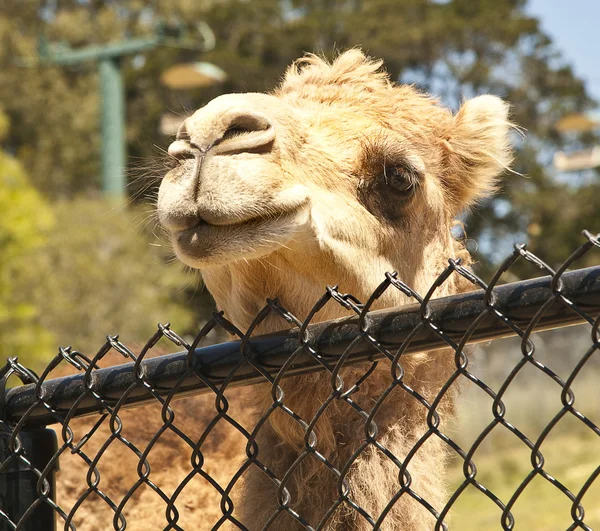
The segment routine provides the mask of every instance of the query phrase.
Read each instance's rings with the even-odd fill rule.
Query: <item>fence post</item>
[[[54,463],[43,479],[38,492],[38,485],[43,472],[54,456],[58,449],[56,433],[50,429],[43,428],[20,430],[11,447],[12,433],[9,426],[0,422],[0,511],[4,514],[0,519],[0,531],[13,530],[31,506],[36,503],[21,526],[17,527],[21,531],[56,531],[56,521],[54,508],[45,500],[55,501],[55,474],[58,469],[58,460]]]

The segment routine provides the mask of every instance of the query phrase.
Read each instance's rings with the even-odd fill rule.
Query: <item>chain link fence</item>
[[[452,529],[451,514],[467,489],[475,489],[495,507],[492,529],[518,529],[515,506],[533,481],[544,481],[570,504],[570,529],[593,529],[585,514],[598,510],[597,484],[600,473],[600,453],[587,455],[594,465],[575,491],[547,471],[551,465],[544,457],[544,442],[565,418],[573,419],[595,442],[600,436],[598,420],[587,417],[576,402],[574,384],[600,349],[600,266],[576,270],[578,260],[600,249],[599,238],[584,230],[586,242],[555,271],[523,246],[516,246],[488,284],[454,259],[423,298],[390,272],[366,302],[329,286],[305,320],[300,320],[274,300],[269,300],[246,332],[237,329],[222,313],[215,313],[193,340],[187,341],[165,323],[137,353],[112,335],[92,358],[64,347],[39,376],[10,357],[0,375],[0,529],[28,530],[85,529]],[[524,368],[533,369],[553,381],[561,404],[536,439],[508,421],[505,395]],[[491,490],[477,470],[478,449],[499,429],[509,430],[530,455],[529,470],[512,492],[500,494]],[[444,422],[456,413],[444,403],[462,381],[478,388],[491,400],[491,420],[468,446],[461,446]],[[566,379],[538,359],[532,333],[582,323],[588,339]],[[472,371],[467,346],[505,337],[519,337],[521,355],[495,390]],[[417,459],[434,442],[443,451],[435,456],[443,470],[450,459],[462,465],[461,478],[443,499],[431,499],[416,478]],[[378,509],[362,504],[354,470],[360,458],[374,451],[392,478],[394,491]],[[402,420],[403,409],[396,410],[397,419],[382,418],[381,413],[391,401],[410,406],[421,418],[423,429],[401,456],[386,444],[386,428]],[[330,411],[353,417],[354,441],[335,439],[346,449],[326,453],[318,424]],[[278,424],[295,433],[298,444],[293,462],[271,464],[262,434]],[[326,395],[314,396],[315,405],[302,412],[292,409],[289,398],[295,391],[285,383],[324,374],[330,384]],[[442,383],[431,394],[409,377],[417,366],[433,371],[442,358],[450,361]],[[501,280],[516,262],[525,260],[548,276],[502,285]],[[329,477],[319,492],[304,492],[296,477],[309,462]],[[411,306],[371,312],[372,305],[387,290],[399,290],[415,302]],[[475,291],[435,300],[434,293],[454,274],[469,280]],[[245,497],[264,501],[270,515],[265,521],[245,520],[238,501]],[[328,304],[339,304],[352,314],[346,319],[316,323],[318,311]],[[280,318],[291,330],[263,337],[252,333],[265,318]],[[430,520],[409,523],[400,520],[396,509],[407,500]],[[133,511],[144,499],[159,518],[137,527]],[[215,329],[222,329],[239,340],[199,348],[200,343]],[[184,351],[152,357],[161,339]],[[378,395],[364,399],[374,377],[387,378]],[[271,399],[248,413],[255,388]],[[152,462],[155,451],[171,446],[177,450],[157,465]],[[247,490],[236,493],[250,473],[263,496]],[[241,443],[232,455],[218,454],[230,436]],[[170,462],[186,472],[165,487]],[[100,368],[117,353],[127,363]],[[77,373],[54,379],[66,364]],[[305,509],[318,502],[323,506],[319,515]],[[7,380],[17,377],[22,385],[7,389]],[[136,471],[126,472],[126,462],[133,459]],[[202,406],[194,406],[198,394],[207,397]],[[202,409],[202,422],[195,416],[195,407]],[[239,403],[231,396],[246,393]],[[137,436],[144,431],[150,435],[143,441]],[[211,451],[220,457],[209,463]],[[201,480],[203,491],[193,487]],[[129,436],[128,423],[135,425]]]

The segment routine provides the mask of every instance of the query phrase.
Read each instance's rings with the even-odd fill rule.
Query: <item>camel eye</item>
[[[394,189],[395,191],[405,195],[409,195],[414,191],[417,181],[414,174],[410,169],[400,166],[385,166],[383,174],[383,179],[386,185]]]

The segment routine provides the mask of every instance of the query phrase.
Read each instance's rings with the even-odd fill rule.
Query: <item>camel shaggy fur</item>
[[[292,64],[279,87],[271,94],[228,94],[215,99],[186,119],[168,152],[178,163],[161,181],[157,211],[181,262],[199,270],[217,305],[236,326],[245,331],[268,298],[278,298],[282,305],[303,320],[327,285],[339,284],[340,289],[365,301],[389,271],[397,271],[400,279],[423,295],[446,266],[448,257],[468,258],[465,248],[450,235],[455,216],[493,192],[498,174],[510,164],[508,106],[490,94],[467,100],[455,114],[412,87],[393,84],[379,62],[354,49],[341,54],[331,64],[311,54]],[[326,513],[339,495],[336,476],[312,455],[298,466],[287,482],[291,508],[309,525],[334,530],[373,529],[368,520],[344,501],[334,512]],[[397,464],[370,444],[353,463],[346,476],[349,498],[376,521],[400,488]],[[405,391],[394,390],[376,414],[379,442],[402,461],[427,428],[425,408]],[[316,449],[340,470],[365,439],[364,419],[343,400],[334,400],[315,425]],[[280,480],[304,448],[305,431],[289,415],[277,408],[258,432],[259,458]],[[445,452],[441,439],[433,437],[410,459],[411,490],[439,511],[447,498],[443,480]],[[243,489],[234,514],[248,529],[261,529],[278,508],[277,488],[262,470],[251,465],[242,476]],[[403,358],[404,382],[431,402],[454,368],[454,357],[443,350]],[[308,423],[332,391],[329,372],[283,379],[284,404]],[[433,528],[434,518],[413,496],[401,495],[381,523],[381,529],[415,531]],[[352,398],[368,412],[392,380],[389,363],[381,363]],[[272,403],[270,386],[257,386],[250,396],[258,418]],[[397,290],[388,290],[376,303],[377,308],[403,305],[409,300]],[[283,510],[271,524],[270,529],[293,530],[301,526]],[[285,328],[285,321],[269,316],[255,332],[266,333]],[[341,307],[330,303],[316,316],[319,321],[345,315]],[[345,369],[341,374],[346,388],[365,372],[363,367]],[[442,296],[464,289],[453,277],[436,292]],[[451,412],[450,396],[444,410]]]

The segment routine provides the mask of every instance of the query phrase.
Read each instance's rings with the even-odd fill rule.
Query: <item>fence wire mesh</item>
[[[215,313],[193,340],[188,342],[165,323],[137,353],[112,335],[92,357],[63,347],[40,376],[10,357],[1,373],[0,529],[52,529],[41,522],[54,521],[65,529],[381,529],[452,529],[450,516],[465,491],[474,488],[496,508],[489,528],[516,529],[515,506],[533,481],[543,481],[569,502],[569,529],[593,529],[585,515],[598,510],[600,500],[589,495],[600,474],[600,452],[590,456],[594,467],[574,491],[550,472],[543,445],[557,425],[569,416],[598,442],[600,427],[577,407],[574,384],[600,349],[600,267],[585,269],[577,278],[581,297],[571,296],[566,280],[583,256],[600,248],[599,238],[584,230],[586,242],[555,271],[523,246],[516,246],[488,284],[454,259],[423,298],[390,272],[366,302],[329,286],[306,319],[300,320],[275,300],[269,300],[246,332],[239,330],[220,313]],[[554,382],[561,405],[535,439],[509,421],[505,395],[517,376],[528,366]],[[492,491],[476,467],[479,447],[498,429],[508,430],[530,455],[530,468],[511,493]],[[539,329],[577,323],[585,323],[589,341],[566,379],[538,359],[532,333]],[[480,389],[491,401],[491,420],[465,448],[445,426],[446,417],[454,413],[443,404],[462,380]],[[472,372],[466,346],[501,336],[518,336],[522,354],[496,390]],[[443,500],[428,498],[415,463],[433,442],[444,451],[433,456],[444,467],[449,458],[462,463],[461,478]],[[383,507],[363,506],[356,477],[356,465],[369,451],[383,461],[395,487]],[[418,413],[422,428],[402,455],[396,455],[385,431],[405,414],[401,406],[394,409],[397,419],[386,418],[391,400]],[[405,311],[394,340],[386,340],[383,328],[397,326],[390,314],[369,312],[373,304],[387,290],[400,290],[416,303]],[[334,440],[347,446],[343,451],[325,449],[319,425],[325,417],[341,413],[356,420],[347,423],[355,432],[354,442]],[[481,292],[453,296],[460,309],[441,321],[434,294],[453,275],[460,275]],[[322,307],[338,304],[354,314],[352,333],[341,339],[343,326],[321,325],[320,332],[334,326],[325,343],[316,339],[313,325]],[[295,433],[297,445],[292,462],[272,464],[262,434],[278,426]],[[325,396],[315,391],[313,406],[295,411],[294,391],[285,382],[325,374],[329,387]],[[264,485],[262,498],[244,489],[241,494],[272,508],[266,521],[249,521],[238,511],[240,486],[252,472],[252,487]],[[498,285],[507,271],[524,259],[551,277],[530,285]],[[433,394],[411,377],[418,363],[433,371],[441,355],[450,361],[449,369]],[[297,329],[291,334],[258,339],[253,331],[266,318],[276,318]],[[328,478],[317,493],[302,493],[296,478],[309,464],[317,476]],[[407,499],[431,520],[404,525],[395,509]],[[217,327],[240,341],[197,349],[203,340]],[[186,350],[174,357],[151,357],[161,339]],[[253,390],[259,386],[270,402],[250,416]],[[386,377],[378,395],[365,399],[371,378]],[[40,428],[52,424],[59,442],[55,452]],[[115,353],[131,363],[101,369],[99,363],[114,359]],[[156,519],[136,522],[142,504]],[[422,357],[423,349],[442,349],[433,362]],[[531,290],[541,294],[529,312],[518,312],[527,307]],[[78,374],[49,379],[69,364]],[[5,390],[10,377],[17,377],[23,385]],[[235,450],[224,451],[227,437],[238,442]],[[318,502],[323,506],[318,516],[305,508]],[[193,402],[198,398],[174,399],[202,392],[204,403]],[[60,462],[57,495],[55,500],[54,476]],[[23,489],[31,490],[29,498],[14,493]],[[463,302],[472,309],[460,317]],[[309,403],[311,388],[302,392]],[[145,404],[143,408],[127,410],[134,404]]]

